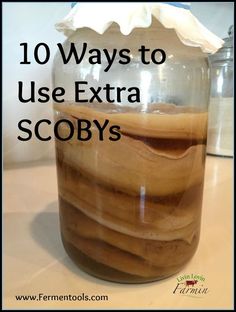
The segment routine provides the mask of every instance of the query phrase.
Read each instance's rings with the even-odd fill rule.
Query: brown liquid
[[[120,140],[113,142],[108,139],[109,131],[105,136],[104,141],[99,141],[98,130],[92,129],[92,139],[85,142],[77,140],[76,132],[73,139],[64,142],[57,140],[56,143],[61,229],[64,246],[70,256],[85,270],[98,277],[114,281],[129,283],[151,281],[164,278],[178,272],[189,260],[196,250],[199,238],[204,171],[207,118],[207,114],[166,104],[155,105],[155,112],[143,113],[133,111],[114,113],[105,113],[103,106],[87,107],[72,105],[55,105],[55,109],[60,112],[57,118],[68,118],[76,124],[76,118],[97,119],[102,123],[104,119],[109,119],[111,124],[120,125],[122,136]],[[61,125],[59,132],[63,135],[67,132],[66,126]]]

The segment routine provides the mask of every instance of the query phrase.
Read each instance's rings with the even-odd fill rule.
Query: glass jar
[[[207,151],[209,154],[223,156],[233,156],[233,101],[234,103],[233,94],[233,26],[231,26],[228,33],[229,37],[224,39],[225,43],[223,47],[218,52],[213,55],[209,56],[211,71],[211,92],[209,110],[209,119],[208,134]]]
[[[102,36],[87,28],[79,30],[63,44],[67,56],[71,42],[75,43],[76,49],[81,52],[83,42],[88,43],[88,49],[107,49],[111,54],[115,47],[118,51],[125,48],[130,50],[131,62],[125,66],[119,63],[118,56],[109,71],[105,72],[108,63],[103,59],[102,64],[90,65],[87,58],[78,66],[72,59],[67,65],[63,64],[59,51],[54,60],[53,75],[54,87],[64,87],[66,91],[66,102],[59,104],[54,103],[55,120],[65,119],[74,124],[75,132],[72,139],[66,141],[56,140],[56,150],[61,230],[64,247],[72,259],[83,269],[93,275],[106,280],[129,283],[153,281],[167,277],[179,271],[191,258],[196,250],[199,239],[206,147],[207,125],[207,109],[209,97],[209,72],[207,56],[199,49],[183,45],[178,38],[174,30],[164,28],[157,20],[153,20],[152,25],[148,28],[135,28],[128,37],[121,34],[118,26],[114,23]],[[112,97],[113,103],[109,103],[104,90],[99,94],[103,102],[75,103],[74,81],[86,81],[85,92],[80,94],[83,99],[91,99],[90,86],[95,89],[109,84],[114,88]],[[143,45],[152,50],[159,48],[166,52],[166,61],[161,65],[151,63],[146,65],[141,62],[138,50]],[[111,141],[111,132],[106,128],[102,141],[94,119],[104,126],[105,119],[109,121],[109,125],[119,125],[120,140]],[[78,140],[80,129],[78,121],[82,119],[89,120],[91,124],[91,138],[87,141]],[[137,86],[140,90],[140,103],[130,103],[128,88]],[[60,123],[58,130],[62,137],[67,137],[70,130],[67,123]],[[119,103],[116,91],[117,87],[125,87]]]

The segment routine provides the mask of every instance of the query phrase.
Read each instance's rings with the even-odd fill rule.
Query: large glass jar
[[[102,36],[89,28],[80,29],[62,45],[67,56],[72,41],[80,53],[84,42],[88,43],[88,49],[97,48],[101,50],[105,48],[111,53],[115,47],[118,51],[124,48],[129,48],[132,61],[127,65],[119,64],[119,56],[106,73],[107,62],[103,59],[102,64],[91,65],[88,61],[89,54],[79,66],[72,60],[65,66],[58,52],[55,58],[53,72],[53,82],[55,87],[64,87],[66,91],[66,102],[59,104],[54,103],[55,119],[66,119],[73,123],[75,130],[74,136],[68,141],[56,140],[56,149],[61,228],[62,238],[66,251],[79,266],[91,274],[106,280],[130,283],[153,281],[167,277],[179,271],[190,259],[196,251],[199,239],[206,145],[207,125],[207,108],[209,97],[209,76],[207,56],[198,48],[188,47],[181,43],[174,30],[165,28],[155,19],[149,28],[136,28],[127,37],[121,34],[118,26],[114,23]],[[74,81],[85,81],[89,84],[83,86],[86,92],[79,94],[89,101],[92,96],[90,87],[96,89],[110,83],[113,88],[126,87],[119,102],[116,93],[116,89],[111,92],[115,103],[108,103],[104,89],[98,95],[104,100],[91,103],[75,103]],[[138,50],[143,45],[152,50],[159,48],[166,52],[166,61],[161,65],[153,64],[142,64]],[[103,141],[99,136],[99,130],[92,120],[97,120],[102,126],[107,119],[110,125],[119,125],[121,138],[116,141],[110,140],[111,134],[107,128],[104,132]],[[91,139],[87,141],[78,140],[80,130],[78,123],[79,118],[91,121]],[[141,96],[140,103],[129,103],[128,96],[130,87],[139,87]],[[61,122],[58,133],[63,137],[67,137],[70,130],[67,123]]]
[[[211,71],[211,89],[209,111],[208,135],[207,150],[208,154],[223,156],[233,156],[233,122],[234,100],[234,96],[233,94],[234,90],[233,86],[234,80],[233,47],[233,26],[231,26],[228,32],[229,37],[224,39],[225,43],[223,47],[216,53],[209,56]]]

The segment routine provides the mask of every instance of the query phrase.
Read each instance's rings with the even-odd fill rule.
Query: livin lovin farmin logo
[[[191,274],[187,274],[177,277],[177,284],[174,290],[173,289],[173,294],[177,295],[183,295],[193,297],[197,297],[199,298],[205,296],[209,291],[209,290],[205,285],[205,277],[201,275]]]

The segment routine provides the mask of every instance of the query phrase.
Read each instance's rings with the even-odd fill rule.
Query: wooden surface
[[[149,309],[168,308],[172,309],[189,308],[208,308],[229,309],[233,307],[233,210],[232,206],[233,198],[232,184],[233,170],[233,159],[207,156],[204,196],[202,219],[201,237],[198,249],[194,257],[180,273],[167,279],[158,282],[135,285],[117,284],[97,279],[83,272],[75,266],[64,251],[60,238],[58,214],[56,173],[55,165],[46,163],[5,170],[3,178],[4,182],[4,237],[3,244],[4,258],[3,267],[4,271],[3,282],[4,286],[3,297],[4,308],[67,308],[76,309],[89,308],[93,309],[100,308],[136,308]],[[177,278],[186,274],[195,274],[204,276],[205,280],[203,286],[208,289],[208,293],[201,295],[185,295],[173,292],[178,283]],[[101,295],[108,295],[108,301],[71,301],[39,300],[17,301],[15,295],[36,295],[40,293],[47,295]]]

